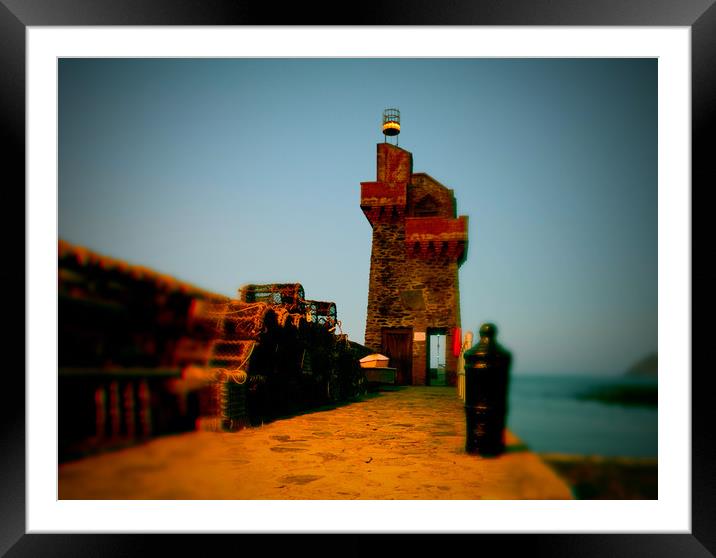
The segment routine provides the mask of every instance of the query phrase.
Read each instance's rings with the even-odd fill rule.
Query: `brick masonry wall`
[[[379,143],[377,146],[377,181],[390,183],[397,182],[408,182],[411,178],[413,165],[411,153],[407,151],[388,143]]]
[[[412,175],[407,197],[408,208],[406,213],[410,216],[416,215],[415,208],[425,197],[429,196],[435,200],[438,205],[437,210],[437,216],[452,218],[456,217],[456,206],[453,191],[445,187],[437,181],[425,173],[417,173]]]

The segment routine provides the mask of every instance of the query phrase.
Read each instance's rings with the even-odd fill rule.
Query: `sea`
[[[555,453],[602,456],[607,457],[658,457],[657,408],[609,403],[581,399],[580,395],[599,389],[636,385],[656,385],[656,379],[621,376],[610,377],[555,375],[522,375],[511,375],[509,393],[508,428],[515,434],[533,451],[540,453]]]

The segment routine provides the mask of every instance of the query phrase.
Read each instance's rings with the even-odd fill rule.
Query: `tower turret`
[[[377,145],[377,175],[375,181],[361,183],[361,207],[373,230],[367,317],[365,341],[366,345],[390,357],[391,365],[398,369],[398,383],[424,385],[430,383],[430,336],[445,335],[444,347],[452,347],[453,337],[460,326],[458,271],[467,254],[468,216],[457,216],[454,192],[425,173],[413,173],[413,158],[410,152],[386,141]],[[454,385],[457,359],[451,352],[444,355],[447,382]],[[396,112],[399,132],[399,112],[394,108]]]

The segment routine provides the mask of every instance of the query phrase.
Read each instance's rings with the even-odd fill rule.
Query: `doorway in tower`
[[[412,345],[413,333],[412,328],[383,328],[382,333],[382,349],[385,356],[389,357],[389,366],[396,368],[396,383],[399,385],[412,385]]]
[[[447,386],[446,375],[447,345],[448,328],[428,328],[427,334],[426,353],[427,360],[426,364],[427,370],[426,376],[427,380],[427,385],[432,386]]]

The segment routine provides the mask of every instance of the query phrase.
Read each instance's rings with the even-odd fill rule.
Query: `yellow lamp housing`
[[[383,119],[382,130],[384,135],[389,136],[397,136],[400,132],[400,113],[398,109],[390,108],[383,111]]]
[[[383,132],[385,135],[392,136],[396,135],[400,133],[400,123],[390,121],[383,124]]]

